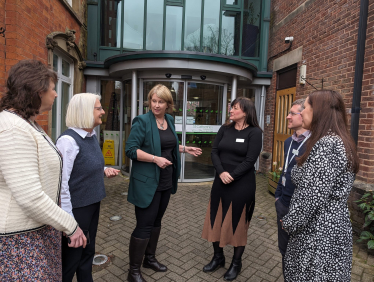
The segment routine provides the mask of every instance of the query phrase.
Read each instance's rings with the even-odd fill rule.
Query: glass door
[[[213,143],[216,135],[222,123],[223,97],[223,86],[212,84],[192,82],[186,82],[186,104],[184,124],[184,136],[183,145],[199,147],[202,149],[202,156],[196,157],[186,154],[181,158],[184,164],[183,169],[183,181],[196,181],[211,180],[214,176],[215,170],[211,160],[211,152]]]
[[[144,81],[143,88],[143,98],[144,104],[141,112],[146,113],[150,110],[147,101],[147,97],[150,90],[157,84],[163,84],[169,88],[172,94],[174,102],[174,110],[172,114],[175,122],[175,127],[178,137],[180,145],[199,147],[204,151],[200,157],[194,157],[188,154],[181,154],[181,172],[180,181],[185,182],[199,182],[213,179],[215,171],[211,159],[211,150],[214,139],[222,123],[223,109],[223,86],[214,84],[185,81],[161,81]]]

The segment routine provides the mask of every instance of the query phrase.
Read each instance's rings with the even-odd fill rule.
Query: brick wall
[[[8,0],[0,2],[0,26],[2,26],[2,21],[5,15],[5,24],[6,28],[5,39],[0,37],[0,96],[5,92],[5,77],[10,68],[19,61],[25,59],[38,59],[47,65],[47,49],[45,45],[47,35],[56,31],[65,32],[67,28],[76,30],[76,43],[80,42],[80,37],[81,29],[80,25],[64,5],[61,0]],[[38,121],[47,132],[48,120],[48,113],[44,113],[38,116]],[[2,50],[5,46],[5,57]]]
[[[350,110],[352,103],[359,17],[360,1],[356,0],[329,1],[323,0],[307,1],[273,0],[271,13],[272,17],[269,50],[269,57],[275,55],[288,47],[284,42],[284,37],[293,36],[294,40],[291,50],[303,46],[302,62],[297,63],[299,68],[303,63],[307,65],[307,78],[324,78],[324,88],[335,90],[342,94],[348,110]],[[374,2],[370,1],[364,71],[361,105],[362,111],[360,117],[358,148],[359,155],[361,162],[361,169],[356,178],[368,183],[374,183],[374,54]],[[267,90],[265,115],[271,115],[271,124],[265,127],[264,146],[265,151],[272,152],[276,86],[276,73],[274,73],[272,83]],[[315,89],[307,84],[303,85],[297,84],[297,98],[305,97]],[[296,9],[295,5],[304,3],[308,3],[300,13],[291,13],[291,20],[286,21],[282,20]],[[269,162],[262,161],[261,166],[262,171],[270,170]],[[321,81],[315,80],[309,80],[316,88],[321,89]],[[268,67],[271,71],[273,61],[271,60]]]

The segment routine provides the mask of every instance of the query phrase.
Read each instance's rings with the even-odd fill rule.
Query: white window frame
[[[74,79],[74,61],[70,58],[69,58],[57,50],[54,50],[53,54],[58,56],[57,67],[57,72],[58,80],[56,84],[55,89],[58,95],[55,101],[56,105],[56,113],[51,113],[56,115],[56,139],[61,135],[62,119],[61,121],[62,115],[62,111],[61,113],[62,104],[61,106],[62,100],[62,82],[64,82],[70,85],[68,96],[69,94],[68,100],[70,101],[73,95]],[[62,59],[63,59],[70,64],[69,75],[70,73],[69,77],[63,75],[62,72]]]

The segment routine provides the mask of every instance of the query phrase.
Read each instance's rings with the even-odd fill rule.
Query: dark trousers
[[[280,200],[275,201],[275,206],[277,214],[278,235],[278,242],[279,250],[282,255],[282,263],[283,275],[284,273],[284,256],[286,252],[287,246],[289,239],[289,235],[286,231],[282,229],[282,226],[280,220],[288,213],[289,209],[289,208],[283,205]]]
[[[75,273],[79,282],[93,282],[92,273],[92,264],[95,253],[95,240],[97,231],[100,208],[100,202],[80,208],[73,208],[72,211],[77,222],[84,233],[89,232],[89,239],[90,243],[85,248],[81,247],[77,248],[72,248],[68,247],[68,239],[63,235],[62,242],[62,277],[64,282],[71,282]]]
[[[150,238],[153,227],[160,227],[162,218],[165,212],[169,202],[171,193],[171,189],[163,191],[156,191],[153,199],[150,205],[146,208],[142,208],[135,206],[135,213],[137,222],[136,227],[132,234],[133,237],[141,239],[146,239]]]

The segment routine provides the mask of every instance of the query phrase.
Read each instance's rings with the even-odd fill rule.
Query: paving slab
[[[179,183],[178,192],[172,196],[169,205],[162,222],[162,228],[157,251],[157,258],[170,268],[166,273],[157,273],[149,269],[142,268],[143,277],[149,282],[156,281],[184,281],[188,282],[197,281],[224,281],[223,276],[230,263],[233,252],[231,245],[224,248],[226,259],[226,266],[212,273],[206,273],[202,271],[203,266],[209,262],[213,254],[212,244],[201,238],[202,230],[210,194],[212,182],[203,183]],[[94,281],[126,281],[129,265],[128,246],[131,234],[136,224],[134,206],[127,202],[126,195],[121,194],[128,191],[128,177],[118,177],[105,180],[107,196],[102,202],[96,245],[96,252],[110,257],[110,261],[102,266],[94,266],[93,273]],[[257,181],[256,202],[254,214],[249,227],[247,246],[243,255],[243,269],[236,281],[252,281],[257,282],[266,281],[283,282],[281,258],[277,245],[277,237],[276,214],[274,204],[274,196],[268,192],[266,176],[259,174],[255,177]],[[364,245],[355,243],[352,274],[352,281],[361,281],[374,282],[374,256],[368,254]],[[123,218],[118,221],[112,221],[108,218],[115,215],[119,215]]]

